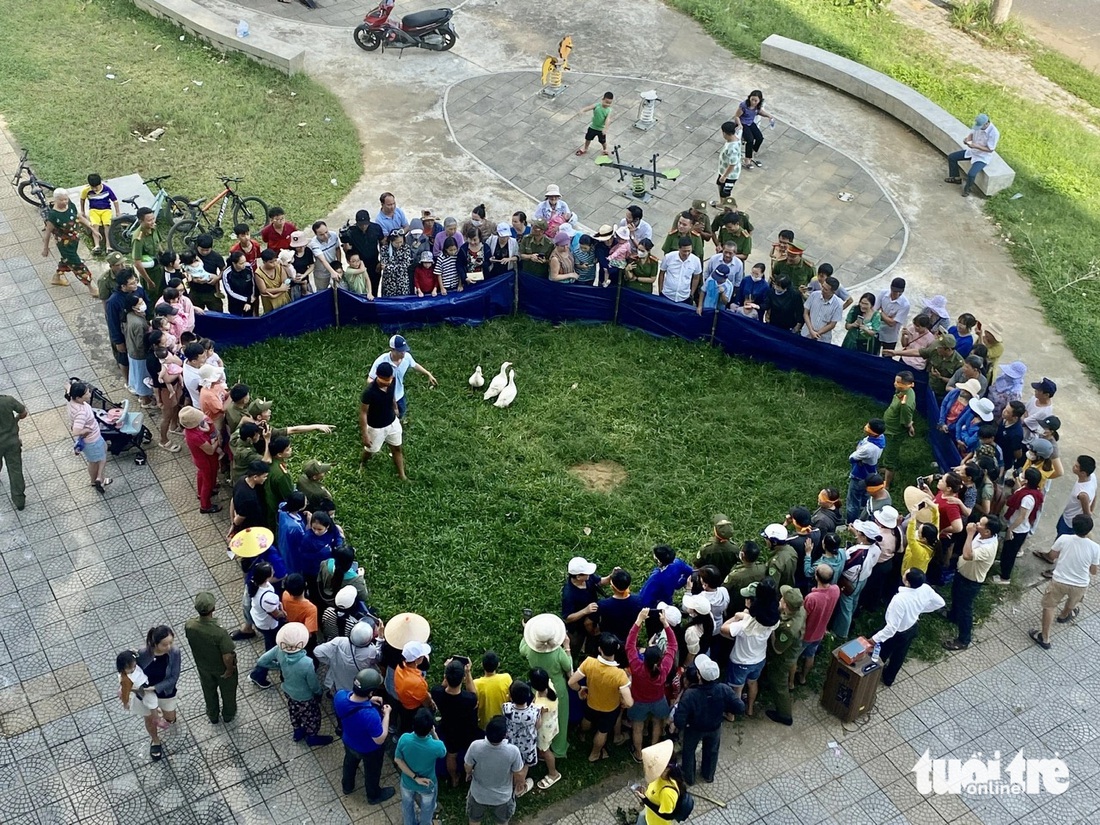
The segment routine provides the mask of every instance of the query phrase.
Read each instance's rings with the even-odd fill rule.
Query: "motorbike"
[[[365,15],[363,23],[356,27],[353,36],[357,45],[367,51],[393,49],[421,48],[437,51],[448,51],[455,45],[457,34],[452,23],[453,9],[428,10],[407,15],[401,18],[400,25],[389,21],[396,0],[381,0],[380,4]]]

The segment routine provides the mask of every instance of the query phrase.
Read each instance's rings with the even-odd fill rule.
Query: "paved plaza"
[[[17,395],[32,411],[21,426],[29,504],[20,514],[10,507],[6,477],[0,485],[0,823],[362,823],[394,825],[402,821],[396,799],[378,809],[339,792],[340,745],[311,750],[290,742],[280,693],[260,692],[242,678],[239,716],[230,726],[208,724],[187,644],[181,642],[180,729],[166,738],[166,759],[152,764],[143,726],[119,707],[113,661],[118,649],[140,645],[149,626],[165,622],[181,632],[196,590],[215,592],[222,625],[235,624],[241,574],[224,552],[225,517],[198,514],[191,459],[152,448],[146,467],[124,454],[107,465],[115,481],[104,498],[89,487],[83,461],[73,455],[61,396],[67,376],[87,378],[118,399],[126,397],[110,359],[101,306],[80,288],[47,287],[55,261],[43,259],[35,214],[6,187],[0,191],[0,392]],[[911,237],[895,271],[909,278],[915,294],[947,293],[959,312],[967,289],[987,291],[982,277],[998,277],[989,312],[1008,332],[1008,355],[1060,379],[1065,454],[1085,451],[1099,408],[1095,391],[1045,321],[974,204],[943,198],[939,155],[903,127],[852,100],[774,70],[733,60],[673,11],[642,3],[631,36],[653,47],[627,68],[611,50],[583,52],[588,74],[570,74],[568,100],[540,100],[533,72],[552,37],[524,40],[520,17],[550,18],[550,9],[525,10],[474,0],[456,23],[462,39],[452,54],[367,57],[351,43],[350,30],[370,3],[322,2],[322,14],[272,0],[216,1],[235,16],[283,15],[282,35],[293,42],[333,44],[325,59],[311,53],[309,68],[343,96],[349,112],[372,93],[394,100],[433,89],[439,102],[410,127],[356,112],[370,163],[356,194],[335,213],[341,221],[397,178],[404,205],[465,214],[471,201],[525,206],[516,189],[532,194],[553,179],[588,225],[603,223],[625,207],[612,174],[572,155],[585,123],[573,113],[609,86],[622,96],[616,141],[685,171],[648,209],[658,230],[697,192],[711,197],[716,125],[748,79],[781,98],[779,124],[764,146],[765,171],[746,173],[738,187],[757,225],[760,251],[787,222],[851,274],[871,278],[898,257],[903,217]],[[759,718],[726,728],[717,782],[699,789],[727,806],[700,800],[691,821],[703,825],[759,823],[1029,823],[1059,825],[1100,819],[1098,699],[1100,619],[1086,604],[1079,622],[1056,629],[1054,649],[1042,652],[1025,635],[1039,620],[1038,568],[1029,556],[1017,566],[1025,591],[976,630],[973,647],[932,666],[912,659],[863,723],[843,726],[811,700],[798,702],[790,730]],[[912,768],[925,749],[932,757],[993,755],[1064,759],[1071,771],[1068,791],[991,798],[919,794]],[[616,810],[636,807],[625,787],[639,776],[630,770],[598,789],[534,815],[521,802],[517,821],[592,825],[616,824]],[[658,130],[644,134],[630,129],[639,90],[661,89]],[[737,77],[689,95],[665,80]],[[6,134],[0,134],[0,172],[11,177],[18,157]],[[577,25],[594,29],[601,4],[579,4]],[[516,51],[505,60],[483,34],[496,29]],[[241,673],[251,667],[260,646],[238,644]],[[443,112],[470,157],[446,141]],[[1031,544],[1048,545],[1054,530],[1048,517]],[[495,152],[506,131],[515,137],[516,150]],[[400,15],[439,4],[399,5]],[[555,125],[531,154],[543,123]],[[858,195],[850,204],[835,199],[840,190]]]

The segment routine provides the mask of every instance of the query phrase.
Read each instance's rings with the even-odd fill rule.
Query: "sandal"
[[[159,744],[155,744],[150,746],[150,756],[154,762],[162,759],[163,755],[163,745]]]
[[[180,449],[179,445],[169,442],[162,443],[158,443],[157,446],[171,453],[176,453],[180,452],[181,447]]]
[[[538,789],[543,790],[547,790],[560,780],[562,777],[560,771],[556,777],[552,777],[548,775],[539,781],[537,784]]]
[[[1080,606],[1074,608],[1068,616],[1064,617],[1056,617],[1056,621],[1061,624],[1065,624],[1074,621],[1079,616],[1080,610]]]
[[[601,750],[600,754],[597,759],[592,759],[591,754],[588,758],[588,762],[592,763],[610,758],[609,757],[609,754],[606,748]]]
[[[944,182],[952,184],[961,184],[963,180],[959,177],[948,177],[944,179]]]
[[[1052,564],[1054,563],[1049,557],[1046,553],[1037,550],[1033,550],[1032,555],[1048,564]]]
[[[1029,637],[1044,650],[1050,650],[1052,646],[1050,642],[1043,639],[1040,631],[1033,629],[1028,632]]]
[[[576,156],[582,156],[586,154],[586,150],[582,148],[576,150],[575,153]]]
[[[530,791],[531,791],[534,786],[534,780],[528,778],[525,782],[523,789],[519,791],[515,794],[516,798],[521,797]]]

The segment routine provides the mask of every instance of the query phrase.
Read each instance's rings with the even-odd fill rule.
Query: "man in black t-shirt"
[[[380,226],[370,221],[370,213],[366,210],[359,210],[356,214],[355,224],[341,233],[345,251],[358,253],[365,267],[370,280],[374,295],[379,295],[380,276],[379,267],[379,246],[384,237],[384,233]]]
[[[213,237],[208,234],[202,234],[195,239],[195,253],[204,270],[213,280],[209,283],[203,283],[189,279],[188,286],[189,296],[196,307],[218,312],[224,311],[223,297],[221,290],[221,276],[226,264],[222,255],[213,249]]]
[[[388,444],[399,478],[406,481],[402,443],[402,429],[395,394],[396,385],[393,366],[388,362],[383,362],[377,366],[375,379],[370,382],[361,395],[360,412],[360,427],[363,449],[360,461],[360,467],[382,448],[383,444]]]
[[[263,460],[254,460],[249,465],[245,475],[235,484],[232,502],[232,520],[231,535],[251,527],[265,527],[267,522],[263,491],[263,485],[269,475],[270,465]]]

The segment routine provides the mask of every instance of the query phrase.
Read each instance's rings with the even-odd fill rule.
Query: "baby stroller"
[[[135,465],[145,465],[147,461],[145,446],[152,442],[153,436],[151,432],[144,424],[144,414],[140,412],[130,412],[128,399],[119,404],[110,401],[102,390],[88,382],[84,382],[90,389],[90,403],[96,416],[109,453],[113,456],[117,456],[128,450],[136,450]],[[71,376],[70,383],[82,380]]]

